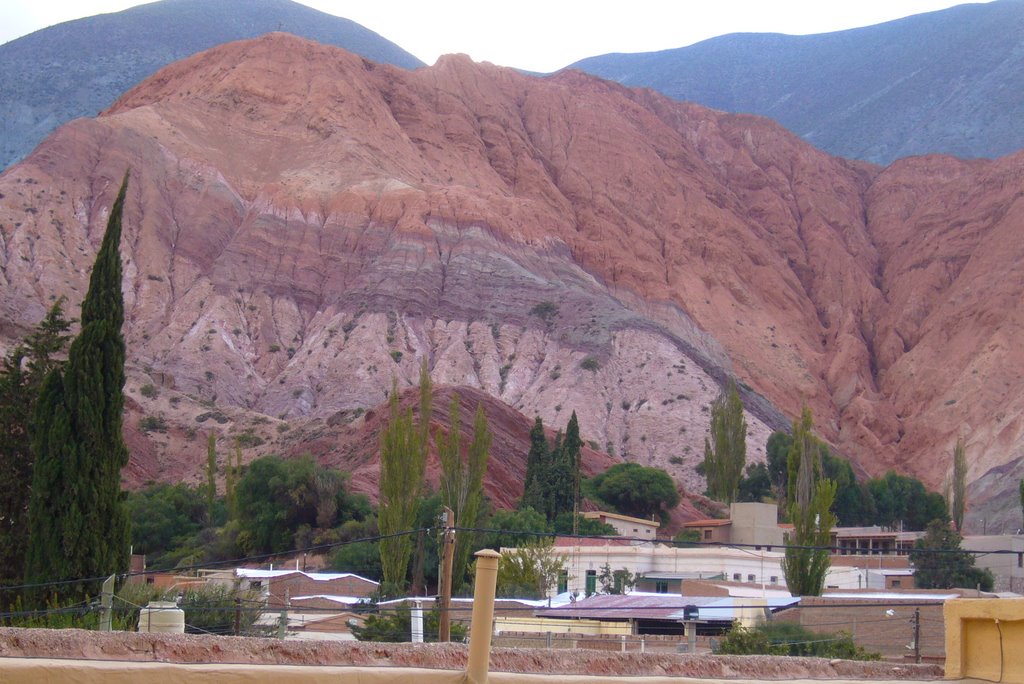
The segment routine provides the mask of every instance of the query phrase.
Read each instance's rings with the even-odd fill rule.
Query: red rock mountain
[[[620,458],[665,466],[691,491],[707,425],[707,406],[728,374],[740,379],[749,413],[751,457],[760,457],[767,434],[808,402],[821,433],[869,474],[896,467],[939,487],[949,471],[951,446],[960,433],[967,439],[974,512],[1009,521],[1017,501],[1006,497],[1024,471],[1022,352],[1013,341],[1022,331],[1024,154],[987,162],[915,157],[884,168],[829,157],[764,118],[724,114],[568,71],[542,80],[453,55],[414,73],[371,63],[345,52],[278,33],[258,39],[221,46],[163,69],[94,120],[78,120],[59,130],[22,163],[0,176],[5,331],[10,338],[38,319],[54,296],[80,301],[114,188],[126,166],[133,168],[124,244],[132,416],[165,414],[173,428],[167,433],[130,432],[133,481],[198,474],[205,456],[195,430],[247,431],[267,443],[248,452],[315,442],[327,463],[342,457],[316,438],[331,422],[369,431],[365,411],[381,404],[394,374],[408,387],[425,355],[436,384],[474,386],[522,413],[559,427],[577,410],[584,439]],[[162,388],[155,398],[138,394],[147,382]]]

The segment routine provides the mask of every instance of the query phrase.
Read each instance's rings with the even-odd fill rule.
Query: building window
[[[893,588],[897,588],[901,587],[901,580],[897,579],[894,579],[891,581],[891,585]]]
[[[733,581],[738,581],[736,582],[742,581],[742,577],[740,573],[734,573],[732,577]]]
[[[655,592],[660,594],[664,594],[668,593],[668,581],[655,581]]]
[[[262,587],[262,581],[260,580],[252,580],[250,583],[250,588],[253,589],[258,589]]]
[[[773,586],[778,584],[778,576],[771,576],[770,578],[770,582]]]
[[[712,537],[712,532],[709,528],[708,530],[704,530],[704,539],[709,541]]]
[[[568,586],[568,573],[566,570],[562,570],[559,574],[558,583],[558,593],[563,593],[567,592]]]
[[[596,593],[596,585],[597,579],[596,574],[596,570],[587,570],[585,580],[585,592],[587,597]]]
[[[146,583],[147,585],[151,585],[155,584],[155,578],[153,577],[147,577],[146,579]]]
[[[748,574],[747,577],[747,581],[752,583],[757,581],[756,580],[756,576],[753,574]]]

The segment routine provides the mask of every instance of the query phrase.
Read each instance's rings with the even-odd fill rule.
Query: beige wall
[[[739,544],[746,544],[778,546],[784,544],[783,530],[778,526],[778,509],[775,504],[759,503],[734,503],[730,505],[731,533],[731,542]]]
[[[954,599],[946,602],[944,608],[946,628],[946,665],[945,674],[947,679],[969,678],[1020,684],[1024,682],[1024,649],[1019,648],[1024,641],[1024,599]]]

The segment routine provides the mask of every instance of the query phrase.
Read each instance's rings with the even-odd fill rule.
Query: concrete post
[[[489,656],[493,627],[494,604],[498,563],[501,554],[489,549],[483,549],[475,554],[477,559],[469,654],[466,680],[468,684],[486,684],[488,679]]]
[[[411,639],[412,643],[424,643],[423,622],[423,615],[422,604],[420,600],[414,600],[411,612]]]

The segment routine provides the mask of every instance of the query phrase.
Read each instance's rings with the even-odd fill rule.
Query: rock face
[[[822,434],[870,474],[892,467],[940,485],[958,432],[967,435],[972,481],[1022,455],[1020,353],[1011,342],[1020,322],[1023,156],[976,163],[938,157],[905,160],[885,169],[829,157],[765,119],[720,113],[570,72],[539,80],[454,55],[413,73],[371,63],[340,50],[279,34],[223,46],[167,67],[128,93],[99,118],[70,123],[0,178],[4,297],[0,314],[10,336],[39,319],[53,296],[79,302],[116,180],[132,167],[124,247],[133,412],[168,416],[168,434],[130,434],[135,481],[200,473],[204,455],[188,434],[214,424],[230,435],[249,428],[275,450],[298,425],[348,420],[381,404],[393,377],[410,387],[425,356],[436,384],[476,387],[527,416],[560,428],[576,410],[584,439],[617,457],[665,467],[689,490],[701,489],[692,468],[701,458],[710,404],[727,374],[739,377],[748,411],[750,457],[760,458],[767,434],[808,402]],[[318,451],[324,461],[341,463],[344,447]],[[163,387],[156,399],[136,394],[145,382]]]
[[[252,38],[271,31],[282,30],[330,45],[339,46],[373,60],[407,68],[422,67],[421,61],[386,39],[352,21],[327,14],[290,0],[159,0],[116,12],[65,22],[0,45],[0,169],[21,159],[58,126],[79,117],[91,117],[111,104],[125,91],[169,63],[228,41]]]

